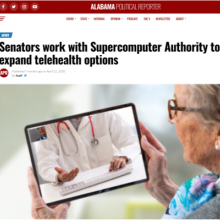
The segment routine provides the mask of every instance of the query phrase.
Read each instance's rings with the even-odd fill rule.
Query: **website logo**
[[[115,4],[91,4],[91,10],[115,10]]]
[[[0,76],[4,78],[8,76],[9,72],[7,69],[1,69],[0,72]]]

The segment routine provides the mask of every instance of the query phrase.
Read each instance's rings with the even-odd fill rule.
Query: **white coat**
[[[104,165],[109,164],[112,159],[119,156],[126,156],[132,160],[135,157],[140,153],[140,147],[137,135],[136,136],[129,126],[118,114],[111,112],[107,112],[94,115],[90,115],[94,129],[95,136],[99,142],[98,146],[92,146],[91,141],[93,138],[90,122],[88,116],[83,117],[77,132],[69,120],[65,121],[70,129],[70,132],[62,122],[60,125],[60,140],[57,131],[57,123],[51,124],[45,126],[48,139],[38,142],[37,157],[39,173],[44,180],[53,182],[57,182],[57,173],[54,169],[55,167],[59,167],[69,172],[78,166],[80,172],[84,171]],[[71,155],[66,157],[65,153]],[[78,152],[77,150],[76,141],[78,146]]]

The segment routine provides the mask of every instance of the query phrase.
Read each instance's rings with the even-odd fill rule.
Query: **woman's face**
[[[171,123],[175,124],[177,134],[183,146],[184,150],[184,161],[208,167],[209,165],[203,163],[207,163],[211,162],[212,158],[216,156],[215,143],[215,132],[211,129],[205,129],[201,122],[200,122],[196,116],[197,112],[187,112],[177,111],[177,115],[172,120],[168,119]],[[187,85],[175,85],[175,92],[174,96],[176,100],[179,107],[186,107],[186,103],[190,96],[190,93]],[[193,107],[194,106],[188,106]]]

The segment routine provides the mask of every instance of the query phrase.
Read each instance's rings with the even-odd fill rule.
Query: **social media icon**
[[[1,3],[0,6],[0,11],[6,11],[8,7],[6,3]]]
[[[38,3],[34,3],[31,5],[31,9],[34,11],[36,11],[40,8],[39,7]]]
[[[24,74],[24,77],[27,77],[27,74]]]
[[[11,3],[10,8],[12,11],[16,11],[18,9],[18,5],[15,3]]]
[[[27,3],[23,3],[20,5],[20,9],[23,11],[27,11],[28,9],[28,4]]]

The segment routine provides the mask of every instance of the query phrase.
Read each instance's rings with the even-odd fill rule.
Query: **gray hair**
[[[194,85],[189,85],[190,97],[188,101],[187,106],[189,108],[197,108],[202,110],[202,112],[197,114],[199,118],[200,117],[201,121],[208,125],[219,123],[220,123],[220,84],[192,84]]]

